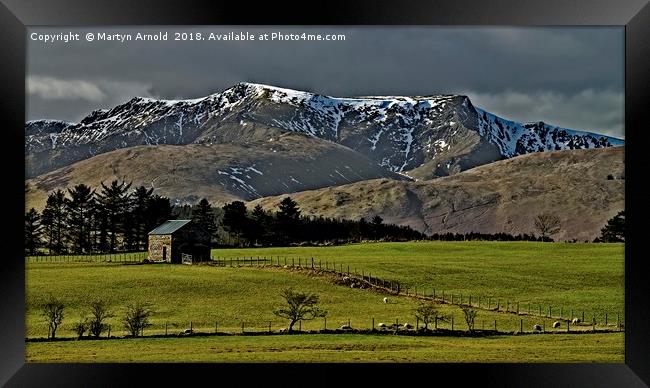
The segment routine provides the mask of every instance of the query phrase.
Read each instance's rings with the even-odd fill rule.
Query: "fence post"
[[[193,325],[191,320],[190,322],[190,331],[192,334],[193,330]]]
[[[327,319],[325,316],[324,318],[324,330],[326,330],[327,323]]]
[[[273,322],[269,321],[269,332],[270,334],[272,330],[271,327],[272,323]]]
[[[520,333],[523,333],[523,319],[520,319]]]
[[[416,332],[419,328],[419,317],[416,316]]]
[[[292,268],[296,267],[295,266],[295,258],[292,257]]]
[[[605,313],[605,325],[609,324],[608,323],[608,315],[609,314]]]
[[[374,331],[374,325],[375,327],[374,320],[374,316],[372,319],[372,331]]]
[[[314,260],[312,256],[311,261],[311,267],[313,271],[314,268]]]
[[[165,335],[166,337],[168,333],[167,326],[168,325],[166,321],[165,324]]]

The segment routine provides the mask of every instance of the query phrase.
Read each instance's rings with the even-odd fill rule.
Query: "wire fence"
[[[410,297],[425,301],[429,301],[451,305],[514,315],[522,317],[526,316],[554,320],[558,321],[563,326],[568,323],[574,326],[586,326],[623,327],[623,314],[619,312],[590,311],[586,309],[581,309],[562,306],[545,305],[530,301],[522,302],[507,298],[489,297],[468,293],[452,292],[432,287],[420,287],[404,285],[398,281],[379,278],[371,273],[334,260],[294,257],[283,257],[279,256],[271,257],[223,257],[217,256],[212,258],[213,264],[218,266],[237,267],[248,266],[285,268],[283,269],[314,271],[331,274],[340,278],[340,282],[351,287],[380,289],[390,294]]]
[[[61,263],[84,262],[143,262],[147,257],[147,251],[142,252],[120,252],[112,253],[90,254],[71,254],[49,255],[26,256],[26,263]]]
[[[291,332],[297,334],[384,334],[434,336],[477,336],[543,334],[589,334],[623,332],[621,325],[608,327],[583,325],[578,327],[569,324],[556,328],[545,322],[539,324],[537,320],[525,317],[506,323],[496,320],[486,320],[474,321],[471,325],[461,318],[452,316],[444,320],[434,319],[426,323],[412,317],[405,319],[398,318],[382,319],[371,318],[367,319],[350,319],[344,320],[325,317],[313,320],[296,322]],[[269,320],[270,321],[248,320],[220,322],[221,321],[208,322],[204,320],[172,321],[159,321],[147,327],[138,333],[138,337],[172,337],[226,335],[276,335],[289,333],[287,321]],[[121,326],[107,324],[106,329],[98,339],[131,337],[131,333]],[[60,328],[55,339],[62,340],[71,340],[78,339],[71,329]],[[43,341],[47,338],[31,336],[25,341]],[[90,338],[88,334],[84,338]]]

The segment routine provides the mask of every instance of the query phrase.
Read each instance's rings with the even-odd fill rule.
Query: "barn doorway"
[[[163,251],[162,253],[163,261],[166,261],[167,253],[167,247],[165,246],[163,246]]]

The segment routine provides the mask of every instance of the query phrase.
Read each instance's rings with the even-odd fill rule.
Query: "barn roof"
[[[171,234],[178,230],[186,225],[192,221],[190,220],[169,220],[147,233],[150,235],[164,235]]]

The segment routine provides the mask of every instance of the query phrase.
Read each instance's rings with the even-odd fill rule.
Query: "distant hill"
[[[495,233],[504,232],[514,234],[535,232],[532,219],[541,212],[551,212],[561,219],[562,231],[553,237],[559,241],[576,239],[580,241],[591,240],[600,235],[600,230],[607,220],[624,208],[624,147],[533,153],[481,166],[450,176],[427,181],[414,182],[379,179],[291,194],[305,214],[357,219],[363,217],[368,219],[379,214],[386,222],[407,225],[426,233],[467,232]],[[275,208],[285,195],[250,201],[249,208],[259,204],[268,209]]]
[[[108,183],[114,179],[132,181],[135,186],[143,185],[154,189],[154,193],[172,198],[177,204],[198,202],[203,197],[218,205],[235,200],[248,200],[266,196],[343,184],[374,178],[408,179],[400,175],[385,170],[358,153],[340,145],[301,134],[289,133],[276,136],[266,141],[254,141],[244,144],[206,144],[139,146],[107,152],[39,176],[26,181],[26,201],[28,207],[42,208],[50,192],[83,183],[98,188],[102,181]]]

